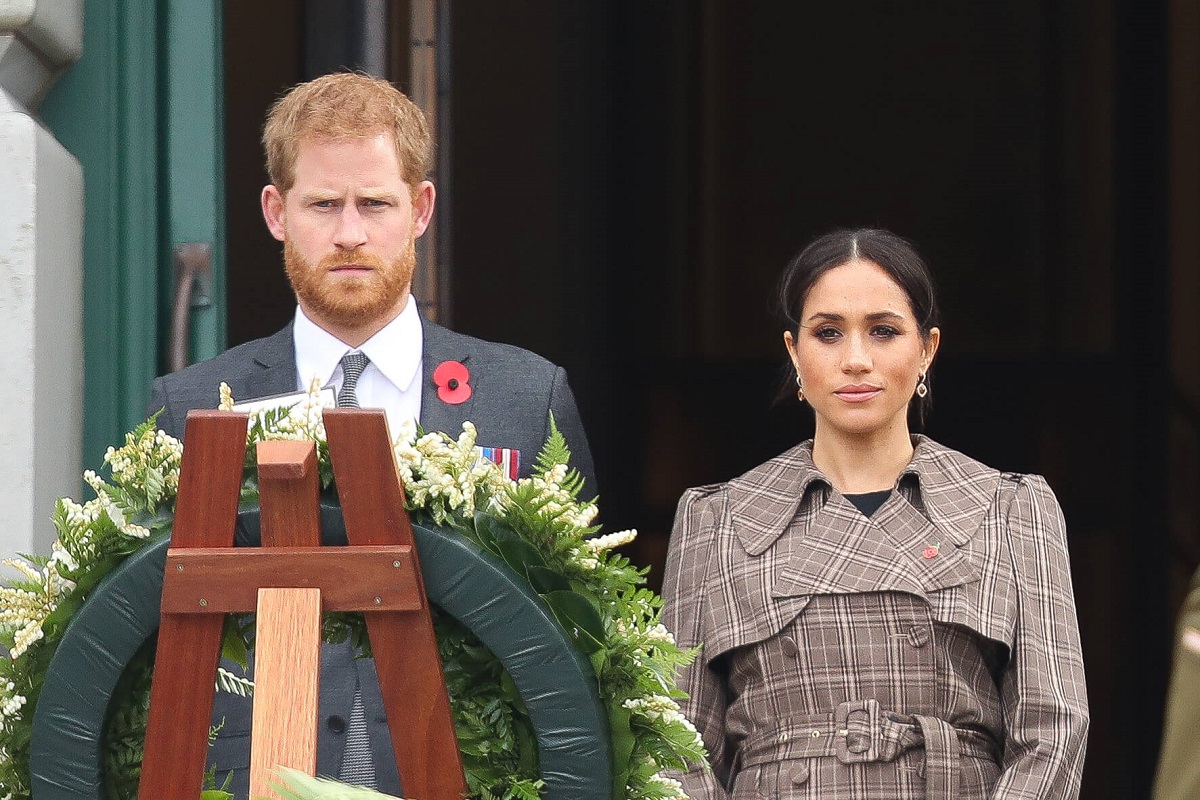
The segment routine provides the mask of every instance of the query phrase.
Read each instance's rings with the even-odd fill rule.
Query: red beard
[[[400,303],[409,290],[416,263],[415,240],[411,237],[402,254],[389,265],[377,257],[356,250],[335,253],[325,257],[314,267],[285,239],[284,256],[286,272],[294,292],[309,315],[336,326],[357,328],[374,323],[385,323],[402,310]],[[332,271],[336,266],[355,263],[372,269],[369,273],[359,276],[334,275]]]

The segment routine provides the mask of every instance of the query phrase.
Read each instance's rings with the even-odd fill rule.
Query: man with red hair
[[[295,86],[270,110],[263,133],[270,183],[261,192],[262,211],[270,233],[283,244],[285,269],[297,298],[295,319],[275,335],[234,347],[215,358],[154,380],[150,412],[161,411],[159,427],[181,438],[188,409],[217,407],[220,382],[228,383],[237,401],[291,394],[307,389],[314,379],[337,390],[339,405],[384,408],[393,432],[406,420],[418,420],[425,430],[457,434],[468,419],[476,426],[480,444],[516,478],[528,476],[550,431],[551,416],[572,450],[572,465],[584,476],[587,492],[595,493],[591,454],[565,370],[526,350],[460,335],[422,318],[411,292],[416,240],[427,230],[437,194],[429,179],[432,146],[423,113],[389,82],[357,73],[338,73]],[[372,659],[355,659],[349,646],[325,645],[322,654],[318,772],[399,795],[400,787]],[[233,769],[233,791],[242,797],[248,793],[250,701],[219,693],[213,720],[224,723],[209,759],[223,774]]]

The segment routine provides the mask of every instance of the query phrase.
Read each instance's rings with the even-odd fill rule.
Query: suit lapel
[[[253,355],[254,366],[246,375],[246,399],[252,399],[297,391],[297,376],[293,326],[290,322],[283,330],[263,340]]]
[[[479,380],[471,362],[469,339],[422,318],[423,333],[422,378],[420,425],[427,432],[440,431],[456,438],[461,431],[463,422],[476,419],[480,388]],[[446,361],[457,361],[465,365],[470,373],[468,381],[472,388],[472,396],[464,402],[457,404],[447,403],[439,398],[433,376],[437,366]],[[486,393],[488,387],[482,387]]]

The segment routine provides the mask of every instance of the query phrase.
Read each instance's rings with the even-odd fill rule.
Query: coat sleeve
[[[709,567],[713,560],[717,526],[717,501],[710,490],[692,489],[686,492],[679,503],[670,540],[663,585],[663,622],[674,635],[677,643],[684,649],[700,648],[697,656],[680,676],[679,687],[688,695],[680,703],[683,713],[695,724],[703,739],[712,766],[695,765],[686,773],[672,773],[671,777],[681,781],[685,792],[693,800],[724,800],[728,795],[723,785],[729,775],[733,755],[726,747],[725,715],[727,703],[726,684],[722,676],[708,665],[703,651],[704,619]]]
[[[556,427],[562,434],[571,453],[571,467],[578,471],[585,481],[580,496],[582,500],[596,497],[599,493],[596,480],[593,459],[587,438],[573,393],[568,383],[566,372],[562,367],[556,367],[550,394],[549,412],[553,415]],[[542,439],[543,443],[550,434],[548,418],[547,425]]]
[[[1055,496],[1041,476],[1022,476],[1008,512],[1007,522],[1018,604],[1018,619],[1010,661],[1002,676],[1000,690],[1006,730],[1002,770],[993,798],[1041,800],[1078,798],[1089,722],[1083,662],[1072,587],[1064,519]]]
[[[151,399],[148,406],[146,416],[150,417],[157,412],[161,412],[157,420],[157,427],[172,436],[182,439],[182,428],[174,418],[168,396],[168,391],[165,377],[158,377],[153,381],[151,391]]]
[[[1155,800],[1187,800],[1200,796],[1200,761],[1197,757],[1200,747],[1195,732],[1200,729],[1200,569],[1194,575],[1177,626],[1161,747],[1153,796]]]

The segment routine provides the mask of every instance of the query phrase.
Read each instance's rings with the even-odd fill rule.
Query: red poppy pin
[[[939,555],[940,549],[940,545],[936,545],[926,546],[922,551],[922,556],[926,559],[931,559]]]
[[[465,365],[457,361],[444,361],[436,367],[433,373],[433,380],[436,386],[439,399],[448,404],[461,404],[471,397],[473,391],[469,383],[470,374]]]

